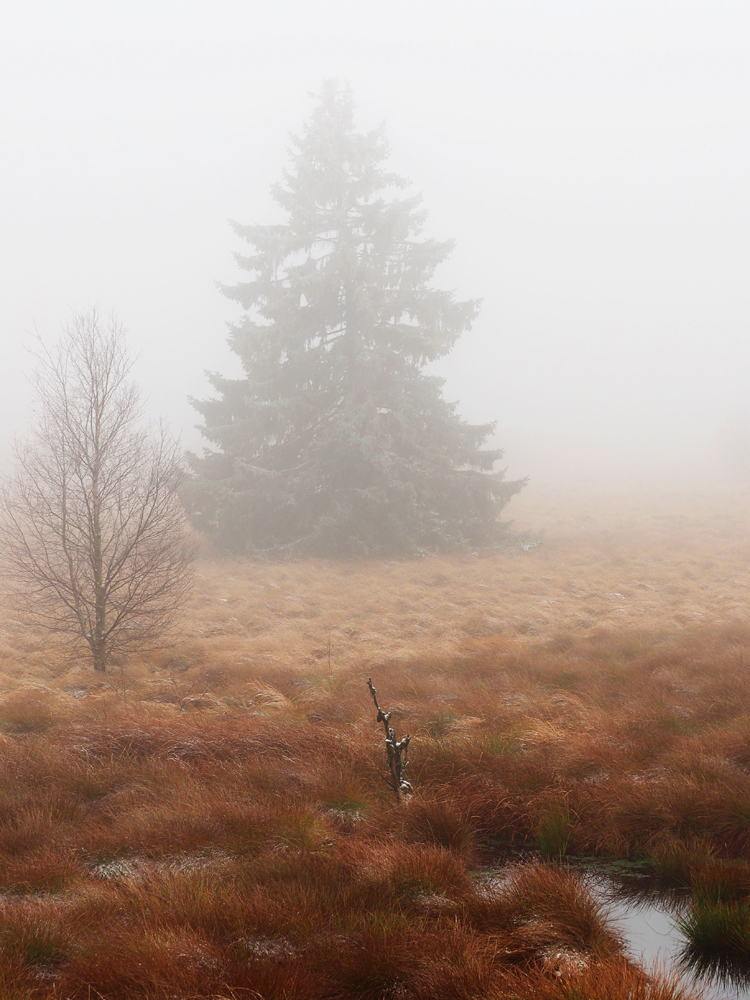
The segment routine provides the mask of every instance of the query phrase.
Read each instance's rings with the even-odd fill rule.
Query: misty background
[[[240,314],[215,286],[241,280],[231,254],[242,249],[226,221],[269,223],[281,218],[268,192],[286,164],[288,138],[308,117],[322,80],[333,76],[352,85],[360,131],[386,121],[393,170],[411,179],[429,211],[425,235],[457,242],[435,283],[484,302],[479,320],[435,370],[447,377],[445,393],[471,422],[496,420],[510,478],[530,474],[537,482],[613,477],[624,482],[725,477],[750,454],[750,11],[747,2],[671,0],[587,2],[411,0],[162,0],[114,2],[5,1],[0,46],[0,461],[8,460],[10,433],[23,430],[29,404],[27,351],[35,327],[50,342],[75,308],[115,309],[139,358],[134,374],[148,395],[150,414],[163,414],[188,448],[203,447],[187,397],[209,395],[204,369],[240,375],[239,362],[226,345],[227,323]]]

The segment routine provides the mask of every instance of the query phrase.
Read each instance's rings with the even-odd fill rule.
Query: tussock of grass
[[[567,803],[554,801],[545,804],[539,817],[536,834],[537,845],[542,855],[549,858],[561,858],[568,852],[573,825]]]
[[[588,967],[574,961],[565,963],[557,975],[550,977],[524,972],[507,978],[505,996],[534,998],[538,1000],[686,1000],[691,995],[686,987],[675,977],[664,976],[660,977],[647,976],[641,971],[620,958]]]
[[[750,960],[750,905],[733,901],[726,902],[719,900],[699,899],[679,921],[681,930],[688,939],[691,951],[703,953],[712,957],[718,952],[725,952]]]
[[[431,794],[429,789],[424,789],[410,798],[401,810],[388,815],[386,821],[405,841],[435,845],[456,854],[468,863],[477,859],[479,852],[470,803],[457,802],[454,798]]]
[[[699,896],[685,915],[679,918],[679,926],[687,941],[682,956],[683,966],[709,978],[730,984],[735,981],[744,982],[750,970],[750,905],[746,902],[708,898]]]

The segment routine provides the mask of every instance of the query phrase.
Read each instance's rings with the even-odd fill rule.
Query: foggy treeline
[[[747,463],[747,300],[748,12],[743,4],[565,4],[379,4],[372,10],[332,1],[315,4],[181,4],[111,6],[33,2],[9,10],[1,41],[3,269],[0,422],[9,430],[22,430],[28,408],[24,344],[35,328],[53,339],[72,307],[116,308],[131,336],[150,411],[166,417],[187,448],[201,447],[187,396],[206,397],[204,370],[240,374],[225,342],[225,328],[240,314],[216,293],[215,283],[235,281],[231,219],[249,223],[279,219],[268,189],[285,164],[288,134],[297,132],[313,106],[305,94],[333,75],[351,84],[362,130],[387,122],[393,168],[408,177],[428,208],[427,235],[456,240],[456,251],[439,270],[438,281],[464,299],[484,299],[475,327],[434,370],[447,377],[446,394],[470,423],[494,419],[509,478],[566,479],[716,479]]]

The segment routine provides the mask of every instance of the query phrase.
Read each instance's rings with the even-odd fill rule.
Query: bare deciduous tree
[[[114,317],[105,321],[94,311],[75,314],[55,350],[40,347],[34,381],[37,411],[29,434],[15,444],[16,470],[2,485],[0,536],[4,557],[23,598],[23,619],[49,632],[58,633],[89,649],[96,670],[105,671],[111,655],[159,643],[189,591],[193,550],[177,490],[183,473],[180,450],[161,425],[155,432],[143,427],[141,395],[129,378],[132,365],[123,329]]]

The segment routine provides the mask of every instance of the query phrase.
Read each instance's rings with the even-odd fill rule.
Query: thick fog
[[[746,2],[473,0],[148,0],[117,3],[27,0],[4,6],[0,45],[0,453],[6,458],[11,430],[21,430],[28,411],[26,345],[35,330],[52,340],[73,308],[115,308],[140,356],[135,373],[149,396],[149,412],[164,414],[188,447],[201,447],[187,395],[207,396],[204,368],[235,374],[239,365],[226,346],[227,323],[239,314],[214,283],[239,280],[231,252],[241,249],[226,220],[264,223],[280,218],[268,191],[286,163],[287,137],[307,119],[322,79],[334,76],[351,83],[362,130],[386,120],[394,170],[410,178],[429,210],[426,235],[457,240],[454,254],[438,275],[440,285],[484,300],[480,319],[438,369],[447,376],[446,393],[472,421],[496,420],[509,474],[581,479],[614,474],[628,481],[681,474],[715,478],[743,460],[750,403],[750,7]]]

